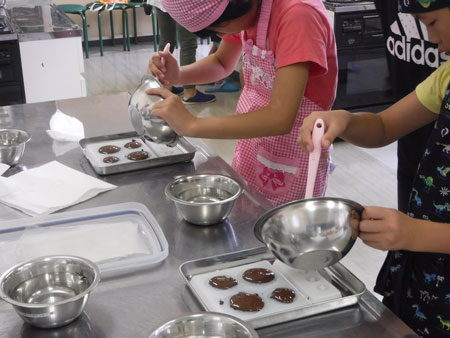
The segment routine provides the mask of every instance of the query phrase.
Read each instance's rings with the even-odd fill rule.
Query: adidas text
[[[407,41],[405,37],[394,38],[392,35],[387,40],[387,48],[390,54],[401,60],[408,62],[412,62],[419,65],[426,65],[432,68],[438,68],[443,63],[450,58],[445,52],[439,53],[438,49],[428,42],[422,40],[414,39]]]

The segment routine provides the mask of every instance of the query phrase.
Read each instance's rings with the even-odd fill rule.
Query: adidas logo
[[[386,42],[387,50],[395,57],[406,62],[412,62],[419,65],[425,65],[432,68],[437,68],[443,63],[447,61],[450,57],[444,52],[439,53],[439,52],[435,45],[429,42],[428,35],[425,25],[420,22],[415,20],[411,15],[403,13],[398,14],[399,19],[393,23],[390,27],[392,33],[388,38]]]

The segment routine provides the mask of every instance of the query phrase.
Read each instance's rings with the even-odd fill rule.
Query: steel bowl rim
[[[88,294],[97,286],[100,281],[100,271],[97,265],[93,262],[85,258],[79,256],[65,255],[49,255],[47,256],[42,256],[25,262],[19,263],[13,266],[4,272],[0,277],[0,298],[12,305],[27,308],[34,309],[45,308],[51,306],[56,306],[74,302],[84,297]],[[82,262],[90,267],[94,272],[94,279],[91,284],[87,289],[73,297],[55,303],[49,304],[48,303],[44,304],[28,303],[19,302],[9,297],[4,291],[2,286],[5,280],[12,272],[21,267],[31,263],[34,261],[51,260],[53,259],[74,259]]]
[[[26,138],[27,139],[18,144],[14,145],[1,145],[0,143],[0,148],[8,148],[17,147],[25,144],[31,140],[31,134],[26,131],[20,129],[10,128],[2,128],[4,129],[0,129],[0,133],[4,131],[15,132],[23,133]]]
[[[133,105],[133,100],[136,93],[141,90],[141,87],[147,82],[151,82],[157,85],[155,86],[160,88],[164,87],[157,78],[150,74],[145,74],[141,79],[140,83],[133,91],[130,95],[128,105],[128,110],[129,114],[133,127],[140,136],[145,136],[153,142],[160,144],[165,144],[169,146],[173,146],[178,143],[179,136],[171,126],[163,119],[154,115],[151,112],[152,118],[151,116],[150,120],[156,123],[161,123],[165,127],[169,127],[169,132],[164,134],[161,136],[156,136],[149,132],[148,128],[143,125],[142,118],[142,114],[137,108],[138,106],[135,102]],[[156,95],[160,97],[160,101],[161,100],[165,99],[159,95]]]
[[[142,76],[141,80],[139,84],[133,91],[130,96],[129,101],[129,107],[131,104],[131,100],[133,96],[139,89],[142,84],[146,81],[153,81],[161,88],[163,87],[161,83],[160,83],[158,79],[150,74],[145,74],[147,75]]]
[[[314,201],[327,200],[331,201],[342,202],[353,207],[353,208],[361,213],[365,209],[362,205],[354,201],[348,199],[333,197],[319,197],[315,198],[295,200],[282,205],[276,207],[264,213],[256,222],[254,226],[254,234],[257,239],[261,242],[265,244],[265,242],[262,237],[261,233],[263,225],[266,223],[267,219],[271,217],[274,214],[281,209],[297,203],[304,202]]]
[[[151,337],[154,333],[163,328],[175,323],[181,322],[185,320],[194,319],[198,317],[210,316],[225,317],[237,323],[244,328],[250,333],[252,337],[259,337],[259,336],[255,329],[249,324],[242,320],[238,318],[228,314],[216,312],[211,312],[198,312],[187,315],[181,316],[162,323],[148,335],[144,336],[147,338]]]
[[[185,175],[179,176],[174,179],[166,185],[165,189],[165,193],[166,197],[175,202],[183,205],[194,206],[208,206],[225,204],[235,200],[242,194],[243,190],[242,185],[238,181],[231,177],[226,175],[218,174],[196,174],[194,175]],[[238,187],[238,191],[232,196],[226,199],[220,201],[210,202],[201,202],[191,203],[181,199],[175,197],[170,191],[170,186],[176,182],[183,179],[194,177],[204,177],[207,176],[214,176],[223,177],[229,179],[235,183]]]

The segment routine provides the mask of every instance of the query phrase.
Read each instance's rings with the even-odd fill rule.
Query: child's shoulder
[[[423,80],[424,85],[432,85],[439,89],[440,92],[446,92],[450,82],[450,60],[448,60],[442,64],[424,81]]]
[[[275,0],[272,6],[272,10],[280,11],[297,10],[304,11],[308,11],[312,10],[321,12],[325,10],[322,0]]]
[[[325,21],[328,20],[326,10],[321,0],[277,0],[273,2],[271,18],[275,21],[282,22],[283,19],[294,18],[298,21],[304,21],[302,20],[297,20],[300,18],[313,18],[313,17],[325,19]]]
[[[445,95],[449,85],[450,81],[450,60],[448,60],[444,63],[427,78],[416,87],[416,94],[420,102],[431,111],[439,114],[441,103]]]

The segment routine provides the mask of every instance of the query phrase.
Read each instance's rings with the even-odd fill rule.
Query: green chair
[[[57,5],[64,13],[69,14],[75,14],[80,16],[82,20],[83,28],[83,35],[85,52],[86,58],[89,58],[88,37],[87,25],[85,13],[86,9],[86,7],[82,5],[76,4],[65,4],[61,5]]]
[[[129,1],[127,5],[125,9],[125,10],[132,9],[133,15],[133,19],[134,39],[134,43],[137,44],[138,42],[138,35],[137,24],[136,9],[139,8],[143,7],[144,2],[139,2]]]
[[[151,13],[152,19],[152,23],[153,37],[154,49],[155,53],[158,49],[159,39],[159,27],[154,9],[152,7],[152,15]]]
[[[100,48],[100,53],[102,57],[104,53],[102,30],[101,15],[105,10],[109,11],[110,22],[111,32],[111,39],[113,47],[115,44],[114,23],[113,14],[113,10],[120,10],[122,15],[122,21],[123,43],[123,51],[130,51],[130,42],[128,24],[128,16],[126,10],[127,5],[123,4],[116,3],[107,7],[100,3],[94,2],[86,4],[86,8],[94,12],[97,12],[98,25]]]
[[[207,42],[207,44],[211,44],[211,40],[209,36],[206,40]],[[203,40],[204,39],[200,38],[200,44],[203,44]]]

